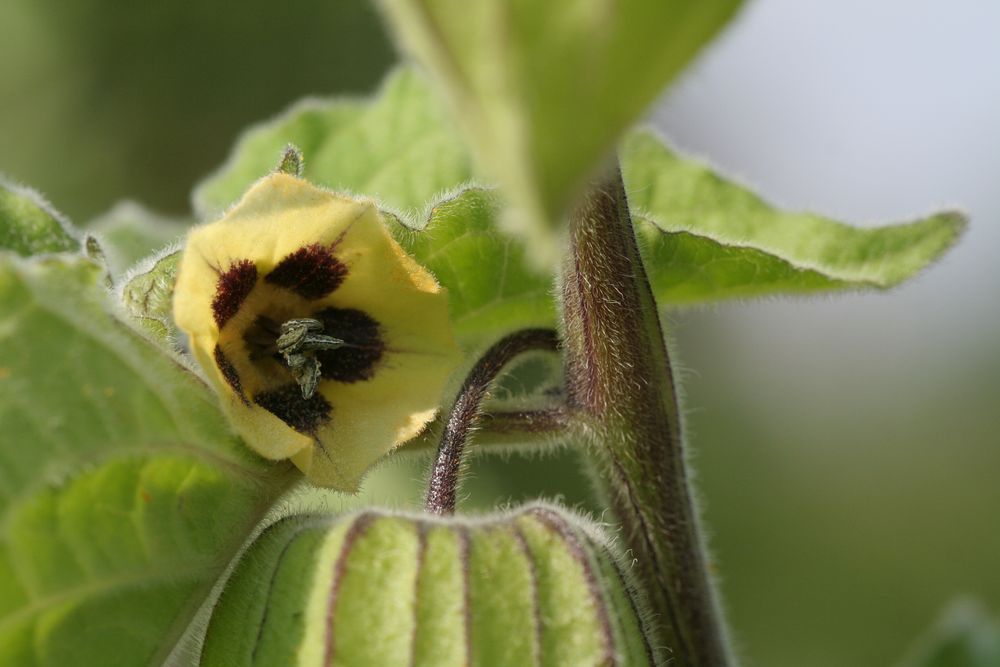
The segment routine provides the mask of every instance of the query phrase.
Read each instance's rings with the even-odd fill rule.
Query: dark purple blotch
[[[238,311],[243,302],[251,292],[257,281],[257,268],[253,262],[245,259],[235,261],[224,273],[219,276],[216,288],[216,293],[212,303],[212,310],[217,327],[222,328]]]
[[[240,398],[244,404],[249,405],[248,401],[243,390],[241,380],[235,367],[225,355],[220,346],[216,345],[214,349],[214,359],[216,364],[226,381],[234,391]]]
[[[295,430],[308,435],[315,435],[319,428],[330,421],[332,406],[319,392],[307,399],[302,398],[302,391],[298,384],[290,383],[273,390],[261,392],[254,396],[254,402],[261,407],[269,411]]]
[[[332,307],[317,312],[313,316],[322,323],[324,334],[344,341],[347,346],[332,350],[322,350],[315,353],[321,365],[321,376],[326,379],[349,383],[370,379],[374,374],[375,368],[385,351],[385,345],[381,338],[378,322],[362,311],[354,309],[341,309]]]
[[[299,249],[283,258],[278,264],[264,279],[267,283],[290,290],[306,299],[313,300],[327,296],[339,287],[348,273],[347,266],[336,258],[329,249],[316,243]]]

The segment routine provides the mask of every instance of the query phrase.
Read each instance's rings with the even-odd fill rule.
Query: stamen
[[[346,345],[345,341],[320,333],[325,329],[320,321],[310,318],[298,318],[285,321],[280,328],[280,335],[277,339],[277,349],[283,356],[288,367],[301,390],[303,399],[309,400],[315,393],[320,377],[320,362],[315,356],[316,351],[338,349]]]

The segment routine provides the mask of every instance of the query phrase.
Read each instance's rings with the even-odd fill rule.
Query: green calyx
[[[453,665],[654,665],[637,610],[637,604],[605,542],[577,517],[547,506],[530,505],[511,514],[479,520],[435,518],[370,511],[334,518],[293,516],[273,524],[253,543],[227,584],[210,618],[202,665]]]

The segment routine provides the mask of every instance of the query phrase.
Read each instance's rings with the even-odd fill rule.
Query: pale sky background
[[[800,361],[838,370],[837,350],[872,350],[868,370],[888,370],[917,354],[937,356],[959,348],[1000,344],[1000,3],[987,0],[837,0],[760,0],[750,3],[740,18],[667,96],[652,115],[653,121],[684,150],[755,186],[766,198],[790,208],[806,208],[856,224],[898,221],[943,208],[960,208],[971,216],[971,228],[957,248],[918,279],[890,293],[724,307],[723,315],[740,333],[732,343],[775,351],[800,345],[828,350],[822,359],[804,353]]]

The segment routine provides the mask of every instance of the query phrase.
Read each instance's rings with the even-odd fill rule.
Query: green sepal
[[[133,268],[121,281],[119,287],[119,299],[126,312],[133,317],[139,326],[150,333],[154,338],[168,344],[176,344],[178,333],[172,317],[172,299],[181,253],[175,246],[169,246],[159,253],[148,258]]]

